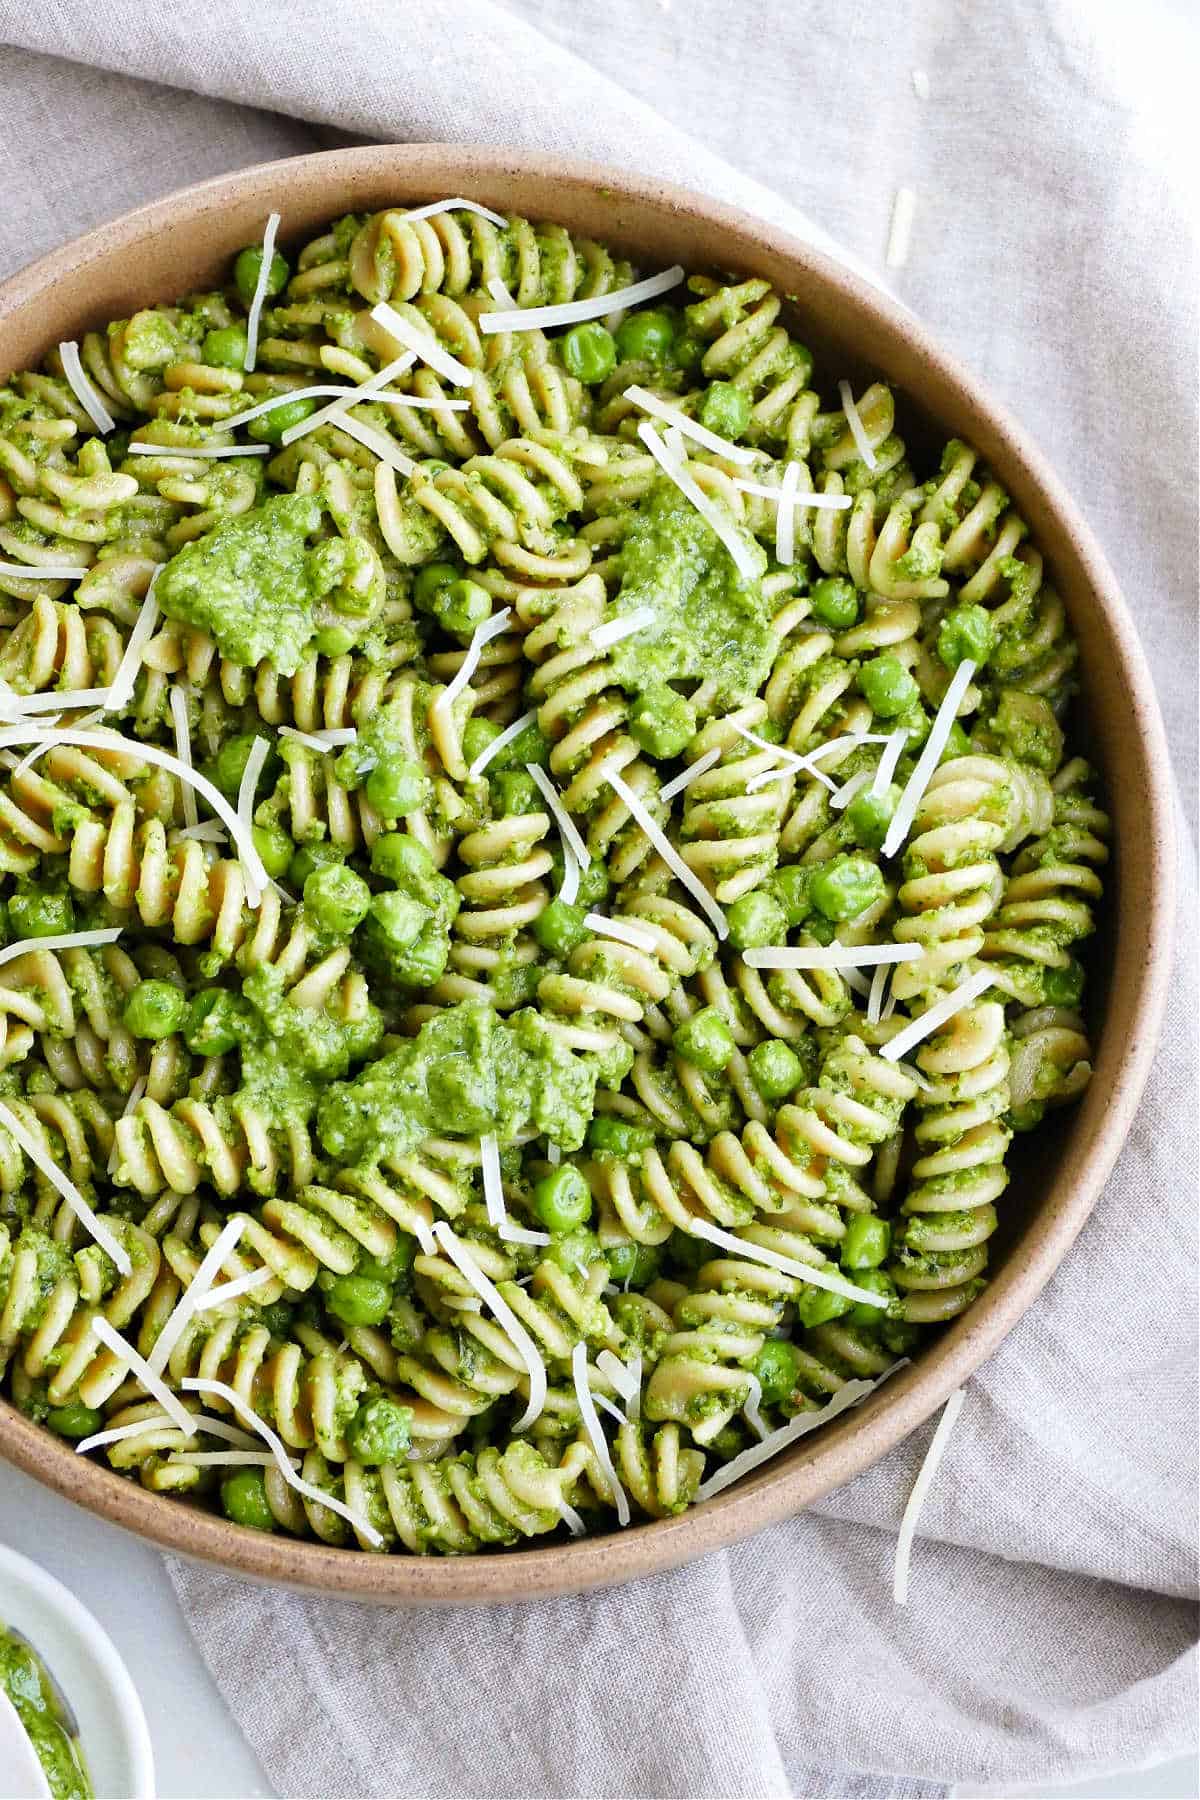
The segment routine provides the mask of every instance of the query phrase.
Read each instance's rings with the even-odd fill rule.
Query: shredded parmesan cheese
[[[712,924],[719,939],[724,940],[728,935],[728,924],[724,913],[700,880],[678,854],[640,799],[616,771],[606,771],[605,778],[677,878],[697,902]]]
[[[895,1035],[880,1051],[881,1058],[896,1063],[913,1047],[970,1004],[993,984],[993,976],[988,970],[975,973]]]
[[[847,495],[818,493],[810,490],[785,494],[783,486],[775,487],[735,478],[732,485],[740,491],[775,501],[782,507],[786,503],[790,508],[805,507],[833,510],[846,510],[852,505],[852,498]]]
[[[411,223],[450,211],[461,210],[476,214],[501,228],[507,228],[508,222],[503,216],[472,200],[456,197],[430,203],[404,213],[403,218],[404,223]]]
[[[517,737],[530,724],[536,719],[536,711],[530,710],[516,719],[495,738],[490,742],[470,766],[467,773],[470,778],[477,778],[496,755]]]
[[[880,1022],[883,1002],[889,979],[889,970],[887,965],[881,963],[877,968],[871,982],[866,1016],[868,1024],[876,1024]]]
[[[77,1443],[75,1447],[77,1454],[131,1438],[176,1422],[164,1413],[141,1419],[121,1426],[109,1428]],[[217,1437],[246,1449],[254,1448],[256,1441],[252,1435],[222,1421],[201,1413],[189,1416],[192,1428],[191,1435],[204,1434]]]
[[[844,810],[871,781],[872,777],[870,770],[861,770],[849,778],[830,800],[830,807],[835,810]]]
[[[638,385],[632,385],[624,391],[623,397],[637,405],[641,410],[674,427],[684,436],[691,438],[713,452],[739,465],[750,465],[756,461],[759,453],[736,444],[711,431],[676,407],[662,400]]]
[[[77,341],[68,341],[58,344],[59,352],[66,380],[86,413],[101,434],[107,434],[115,428],[116,421],[108,410],[100,394],[86,374],[82,366]]]
[[[551,1234],[518,1226],[507,1220],[498,1228],[498,1235],[503,1241],[529,1245],[548,1245],[552,1242]]]
[[[519,1433],[528,1429],[540,1416],[546,1402],[548,1383],[545,1365],[535,1343],[521,1322],[470,1254],[467,1245],[456,1237],[447,1224],[440,1220],[433,1228],[433,1234],[446,1253],[492,1311],[501,1327],[509,1337],[529,1374],[529,1393],[527,1407],[512,1429]]]
[[[286,725],[279,727],[279,735],[296,742],[321,754],[330,754],[335,749],[354,742],[357,736],[357,730],[350,728],[333,728],[327,732],[311,733]]]
[[[607,316],[620,307],[627,307],[656,297],[668,291],[684,279],[685,272],[679,264],[623,289],[613,290],[604,295],[576,301],[481,315],[478,324],[483,333],[517,330],[547,329]]]
[[[162,1374],[172,1352],[194,1314],[200,1301],[207,1295],[222,1264],[241,1238],[247,1221],[244,1216],[234,1216],[226,1224],[202,1260],[192,1281],[184,1290],[154,1343],[147,1360],[147,1366],[156,1374]]]
[[[490,1224],[499,1230],[508,1219],[503,1194],[498,1141],[494,1134],[487,1134],[480,1138],[481,1168],[486,1212]]]
[[[266,456],[271,454],[271,446],[201,446],[189,447],[160,445],[147,442],[131,442],[127,448],[130,454],[172,458],[197,459],[215,459],[252,456]]]
[[[752,1373],[747,1372],[746,1377],[749,1387],[748,1397],[742,1409],[743,1415],[760,1440],[765,1440],[769,1435],[769,1429],[761,1413],[762,1391],[760,1380]]]
[[[915,190],[903,185],[896,190],[886,253],[886,265],[891,268],[902,268],[907,261],[916,202]]]
[[[196,1312],[213,1310],[265,1285],[274,1279],[273,1272],[266,1266],[212,1288],[193,1303]]]
[[[6,692],[0,705],[4,716],[15,721],[20,717],[45,713],[56,713],[61,716],[62,711],[89,705],[106,705],[110,698],[111,688],[63,689],[24,696]],[[57,718],[45,721],[45,728],[48,732],[57,722]]]
[[[442,347],[431,330],[422,330],[411,323],[385,301],[372,308],[371,318],[408,349],[445,379],[458,386],[469,386],[473,378],[472,371]],[[489,314],[480,319],[481,326]]]
[[[874,471],[877,466],[877,459],[864,427],[848,381],[843,380],[839,382],[839,393],[850,433],[862,461],[868,469]]]
[[[653,457],[671,481],[675,484],[711,527],[727,550],[740,574],[746,579],[752,579],[757,569],[740,529],[719,504],[712,501],[702,492],[688,470],[683,456],[674,454],[661,434],[648,421],[638,426],[638,433]]]
[[[747,783],[748,792],[791,774],[806,773],[834,792],[836,783],[815,765],[816,751],[805,754],[795,752],[781,745],[771,743],[745,727],[733,722],[733,729],[743,738],[777,759],[780,766],[751,778]],[[852,741],[848,738],[842,741],[848,743]]]
[[[878,1294],[857,1286],[825,1268],[815,1267],[738,1237],[697,1217],[689,1219],[688,1232],[733,1252],[737,1256],[790,1274],[805,1282],[856,1301],[861,1301],[886,1311],[888,1301]]]
[[[563,842],[564,856],[564,879],[559,896],[567,903],[572,903],[578,890],[580,875],[590,867],[591,859],[585,843],[564,805],[557,789],[547,773],[537,765],[531,763],[526,765],[527,771],[543,795],[559,830]]]
[[[238,831],[252,844],[253,819],[256,792],[259,779],[270,752],[268,739],[256,736],[247,757],[239,784],[236,802],[236,815]],[[263,887],[267,878],[263,868]]]
[[[897,1541],[894,1569],[893,1597],[896,1606],[904,1606],[907,1601],[909,1568],[913,1543],[920,1513],[945,1451],[949,1438],[965,1401],[965,1390],[960,1388],[951,1395],[943,1410],[905,1508]]]
[[[0,577],[62,581],[80,581],[89,573],[88,567],[71,565],[32,565],[0,561]]]
[[[594,628],[589,634],[591,642],[598,648],[604,649],[637,632],[654,621],[656,611],[647,605],[635,609],[632,613]]]
[[[38,1141],[23,1125],[7,1105],[0,1101],[0,1122],[8,1131],[25,1154],[53,1186],[79,1221],[110,1258],[124,1276],[133,1272],[129,1255],[93,1210],[79,1190]]]
[[[114,943],[121,935],[121,928],[110,927],[17,940],[0,948],[0,966],[32,950],[53,951],[75,948],[84,948]]]
[[[650,932],[620,918],[612,919],[595,912],[588,912],[584,918],[584,924],[597,933],[646,952],[653,952],[656,947],[656,940]]]
[[[391,400],[407,396],[393,395],[387,390],[387,383],[413,366],[417,360],[413,352],[406,352],[385,365],[365,382],[352,387],[310,387],[282,394],[268,404],[273,405],[304,397],[314,397],[328,393],[336,395],[335,399],[281,434],[281,446],[286,447],[299,438],[312,432],[341,412],[368,400]]]
[[[417,463],[403,452],[386,433],[350,416],[347,411],[335,408],[328,419],[330,423],[369,450],[381,461],[405,476],[411,476],[417,469]]]
[[[871,789],[872,795],[877,797],[883,795],[891,783],[908,738],[908,731],[899,727],[887,740],[879,761]]]
[[[256,363],[258,332],[262,308],[266,298],[271,266],[274,257],[276,235],[280,222],[280,214],[273,212],[268,217],[262,241],[260,266],[247,317],[247,348],[243,360],[243,368],[246,373],[253,372]]]
[[[900,943],[877,945],[845,946],[835,942],[827,946],[771,947],[744,950],[742,960],[749,967],[779,969],[857,969],[897,963],[918,958],[924,953],[920,944]]]
[[[230,1451],[198,1452],[175,1451],[168,1458],[169,1463],[201,1467],[212,1466],[249,1466],[272,1467],[276,1461],[275,1457],[268,1451]],[[298,1459],[291,1459],[294,1468]]]
[[[889,1370],[875,1381],[853,1378],[845,1382],[826,1405],[813,1412],[803,1413],[760,1443],[752,1446],[721,1467],[698,1488],[696,1497],[699,1502],[706,1501],[781,1452],[798,1439],[832,1420],[842,1412],[858,1404],[877,1388],[893,1371]]]
[[[204,821],[193,826],[182,828],[177,835],[182,839],[194,839],[201,842],[220,844],[228,842],[228,832],[218,821]]]
[[[718,747],[706,752],[684,771],[662,787],[659,796],[660,800],[666,804],[680,792],[684,791],[703,774],[720,762],[722,752]]]
[[[794,561],[795,517],[793,502],[799,483],[799,464],[793,460],[788,463],[781,483],[776,514],[776,560],[783,566],[791,566]]]
[[[137,1080],[130,1092],[120,1117],[125,1118],[131,1116],[145,1093],[147,1081],[143,1076]],[[115,1173],[119,1159],[119,1149],[114,1136],[114,1143],[107,1162],[107,1173],[111,1176]]]
[[[459,694],[465,689],[480,663],[483,648],[492,640],[503,633],[510,616],[511,608],[505,607],[477,627],[464,654],[463,660],[450,683],[433,703],[435,709],[448,714]]]
[[[190,1438],[195,1432],[195,1422],[176,1394],[162,1378],[116,1330],[103,1315],[98,1314],[91,1320],[91,1327],[98,1339],[120,1359],[127,1369],[163,1408],[172,1421]]]
[[[596,1358],[596,1366],[612,1384],[627,1404],[640,1389],[640,1356],[637,1360],[637,1365],[625,1365],[611,1350],[602,1350]]]
[[[336,1497],[305,1481],[297,1475],[282,1441],[240,1394],[224,1382],[188,1376],[182,1383],[183,1390],[205,1393],[224,1399],[245,1422],[266,1442],[285,1481],[304,1496],[338,1514],[349,1522],[359,1535],[376,1548],[383,1548],[383,1539],[364,1517]]]
[[[583,1423],[607,1483],[617,1511],[618,1522],[622,1527],[629,1526],[631,1515],[627,1497],[617,1475],[599,1419],[588,1380],[587,1343],[581,1340],[574,1348],[572,1355],[572,1369],[574,1385]]]
[[[176,749],[179,759],[190,771],[193,767],[190,731],[188,719],[187,695],[183,687],[177,681],[170,688],[170,705]],[[183,794],[185,828],[194,826],[199,822],[194,789],[185,783]]]
[[[572,1537],[577,1538],[586,1534],[586,1528],[581,1515],[560,1496],[557,1509],[561,1518],[568,1528]]]
[[[154,592],[158,571],[151,581],[109,690],[107,705],[109,710],[121,711],[132,699],[143,652],[153,633],[159,617],[159,609]]]
[[[965,658],[955,671],[934,720],[920,755],[898,803],[882,846],[882,854],[886,857],[894,856],[905,841],[926,788],[938,764],[956,719],[959,705],[975,671],[975,663]]]

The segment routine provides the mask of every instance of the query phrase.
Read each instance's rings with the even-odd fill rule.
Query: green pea
[[[490,781],[494,812],[501,817],[513,817],[541,811],[546,802],[530,776],[524,770],[500,770]]]
[[[805,1327],[813,1327],[830,1321],[845,1314],[854,1303],[846,1296],[807,1283],[796,1302],[797,1317]]]
[[[552,1232],[568,1231],[586,1223],[592,1214],[592,1196],[586,1180],[578,1168],[565,1162],[536,1184],[532,1193],[532,1208],[538,1219]]]
[[[939,760],[939,764],[971,753],[971,745],[969,737],[957,718],[952,723],[945,747]]]
[[[440,595],[461,578],[461,570],[443,561],[425,565],[419,570],[414,580],[413,589],[414,604],[422,611],[432,613],[437,610]]]
[[[713,1005],[699,1010],[675,1029],[672,1039],[674,1050],[683,1058],[714,1077],[722,1072],[735,1052],[736,1044],[729,1026],[722,1013]]]
[[[751,402],[745,391],[732,382],[714,381],[707,389],[699,412],[700,423],[709,430],[727,439],[736,440],[748,429],[752,414]]]
[[[239,371],[243,369],[248,348],[248,337],[244,327],[234,326],[211,329],[205,335],[202,348],[203,361],[210,366],[231,368]]]
[[[798,865],[790,865],[775,870],[769,878],[769,890],[783,910],[787,926],[793,927],[803,922],[812,911],[813,901],[810,893],[814,872],[811,868]]]
[[[742,896],[731,904],[727,914],[731,943],[738,949],[759,948],[784,942],[788,921],[782,905],[770,892],[760,889]]]
[[[664,309],[650,309],[632,313],[623,320],[616,332],[617,349],[622,360],[638,360],[660,363],[666,359],[671,350],[676,334],[676,322],[672,315]]]
[[[898,657],[891,653],[885,653],[866,662],[859,670],[858,679],[860,688],[875,714],[883,718],[895,717],[915,705],[919,699],[919,688],[914,678]]]
[[[855,1214],[848,1223],[842,1244],[840,1260],[843,1268],[852,1271],[876,1268],[885,1261],[890,1248],[891,1228],[887,1221],[873,1214]]]
[[[336,1277],[328,1290],[325,1301],[327,1310],[344,1324],[350,1326],[370,1326],[378,1324],[385,1318],[391,1302],[391,1289],[387,1284],[369,1277],[351,1274]]]
[[[302,891],[306,881],[314,869],[344,862],[345,854],[339,847],[326,841],[318,840],[300,847],[292,857],[287,870],[288,878],[293,887]]]
[[[620,1159],[638,1157],[653,1144],[654,1134],[650,1129],[607,1115],[600,1115],[591,1120],[587,1133],[587,1144],[594,1152]]]
[[[763,1344],[752,1365],[752,1370],[760,1384],[763,1400],[772,1405],[778,1405],[790,1398],[798,1384],[801,1366],[800,1354],[791,1343],[783,1339],[768,1338]]]
[[[460,637],[468,637],[492,615],[492,596],[479,584],[464,577],[440,591],[437,616],[447,632]]]
[[[462,734],[462,746],[464,758],[470,768],[496,738],[501,735],[501,729],[485,717],[472,717],[467,721]]]
[[[236,798],[247,761],[255,741],[255,734],[245,733],[227,739],[218,752],[211,766],[211,777],[214,783],[227,798]]]
[[[368,1466],[390,1465],[406,1460],[411,1444],[412,1408],[383,1395],[370,1398],[361,1403],[346,1431],[347,1440],[353,1456],[359,1462]]]
[[[779,1039],[769,1039],[755,1046],[746,1057],[751,1076],[762,1097],[771,1101],[783,1099],[801,1084],[804,1074],[802,1061],[788,1044]]]
[[[557,956],[565,957],[591,934],[584,921],[585,909],[581,906],[555,898],[536,916],[531,928],[535,938],[542,948]]]
[[[432,785],[421,764],[411,758],[397,757],[381,763],[368,774],[366,785],[366,796],[370,804],[384,819],[393,820],[418,810],[427,803],[432,792]]]
[[[70,895],[64,894],[19,891],[11,896],[8,905],[9,923],[14,939],[47,937],[71,932],[75,925],[74,907]]]
[[[62,1437],[77,1440],[93,1435],[103,1429],[104,1415],[100,1410],[77,1401],[64,1404],[49,1411],[45,1421],[49,1428]]]
[[[420,901],[405,893],[394,891],[377,895],[370,903],[369,916],[389,943],[402,948],[415,943],[429,919],[429,911]]]
[[[861,855],[850,854],[837,857],[817,870],[812,879],[810,890],[813,903],[825,918],[837,922],[853,920],[883,898],[885,890],[884,878],[878,866]]]
[[[569,374],[586,385],[594,385],[604,381],[616,366],[617,346],[612,334],[599,322],[587,322],[576,326],[568,332],[561,341],[560,348],[563,363]]]
[[[256,1468],[242,1468],[230,1475],[221,1483],[220,1492],[222,1507],[227,1517],[235,1523],[253,1529],[270,1532],[274,1529],[275,1522],[267,1497],[263,1470]]]
[[[193,1054],[207,1057],[225,1054],[239,1043],[244,1004],[238,997],[221,988],[212,987],[203,990],[194,996],[188,1006],[183,1025],[184,1042]]]
[[[853,1271],[851,1276],[856,1286],[878,1294],[890,1304],[896,1299],[896,1290],[892,1280],[879,1268],[868,1268]],[[877,1327],[887,1320],[887,1311],[864,1301],[856,1301],[851,1304],[844,1316],[848,1324],[870,1327]]]
[[[136,1037],[155,1041],[168,1037],[181,1027],[187,1011],[187,1001],[179,988],[169,981],[151,979],[139,982],[130,993],[123,1010],[123,1020],[128,1030]]]
[[[669,362],[678,369],[689,370],[695,368],[702,362],[707,346],[703,340],[688,330],[684,330],[676,337],[669,354]]]
[[[399,883],[406,880],[426,879],[436,872],[432,855],[418,839],[406,833],[395,832],[386,834],[377,839],[371,851],[371,870],[385,879]]]
[[[611,1280],[621,1287],[640,1291],[656,1278],[662,1262],[661,1246],[630,1243],[607,1247],[606,1252]]]
[[[946,615],[939,628],[937,644],[939,658],[947,668],[953,670],[964,660],[970,660],[980,667],[986,664],[994,643],[994,630],[990,615],[981,605],[965,604],[958,606]]]
[[[859,792],[845,811],[846,824],[856,843],[865,849],[878,850],[883,842],[900,796],[900,789],[893,783],[883,793],[875,794],[869,787]]]
[[[1081,1000],[1085,983],[1085,972],[1079,961],[1071,960],[1064,968],[1046,967],[1043,972],[1043,994],[1046,1005],[1075,1009]]]
[[[376,1258],[364,1252],[360,1254],[354,1273],[393,1285],[406,1277],[412,1265],[417,1249],[416,1239],[401,1231],[397,1236],[395,1245],[388,1258]]]
[[[278,445],[286,431],[303,422],[316,410],[316,401],[309,397],[280,403],[250,422],[246,427],[247,435],[259,442]]]
[[[859,618],[859,599],[854,584],[841,577],[827,576],[815,583],[810,594],[812,614],[815,619],[834,630],[843,631],[854,625]]]
[[[355,639],[351,631],[344,626],[336,625],[326,627],[317,633],[313,641],[314,647],[318,654],[334,658],[348,653],[354,647]]]
[[[251,304],[255,295],[262,265],[262,245],[250,245],[239,252],[234,264],[234,282],[240,296],[247,306]],[[282,292],[287,283],[290,273],[289,264],[277,250],[272,256],[265,286],[265,297],[273,297]]]
[[[288,871],[295,849],[294,843],[280,824],[274,823],[252,826],[251,836],[268,876],[274,879],[281,879]]]
[[[335,864],[314,870],[306,879],[303,889],[304,908],[322,933],[341,939],[348,937],[368,913],[372,897],[367,882],[350,867]]]
[[[697,724],[695,709],[685,697],[664,684],[649,688],[634,700],[629,712],[629,730],[634,739],[647,754],[657,759],[675,757],[685,749],[695,735]]]

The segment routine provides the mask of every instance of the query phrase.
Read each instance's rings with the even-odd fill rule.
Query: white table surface
[[[0,1461],[0,1542],[25,1554],[62,1580],[96,1615],[123,1655],[145,1707],[153,1742],[161,1800],[256,1800],[273,1792],[221,1698],[186,1627],[159,1553],[122,1531],[82,1511]],[[1194,1800],[1200,1789],[1200,1764],[1187,1757],[1145,1771],[1039,1792],[1121,1800]],[[959,1800],[984,1791],[959,1788]]]

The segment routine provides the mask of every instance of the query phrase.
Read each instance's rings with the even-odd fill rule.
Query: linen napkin
[[[1199,45],[1185,6],[1147,0],[1136,10],[1087,0],[904,0],[891,6],[760,0],[456,1],[209,0],[201,11],[175,1],[0,0],[1,269],[11,269],[96,221],[218,170],[344,141],[466,139],[593,156],[691,184],[827,245],[883,278],[1034,430],[1100,535],[1138,619],[1159,687],[1185,805],[1180,950],[1163,1043],[1135,1128],[1095,1214],[1045,1294],[976,1378],[922,1519],[907,1610],[891,1606],[894,1533],[930,1427],[806,1515],[680,1571],[606,1593],[479,1612],[389,1613],[257,1587],[183,1563],[170,1565],[186,1617],[231,1708],[281,1794],[321,1796],[927,1796],[964,1782],[1008,1792],[1159,1761],[1190,1746],[1195,1684],[1194,1138],[1195,904],[1194,256],[1188,85]],[[883,266],[895,193],[915,193],[912,242],[902,268]]]

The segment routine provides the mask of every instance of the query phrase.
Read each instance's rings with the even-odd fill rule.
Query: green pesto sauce
[[[54,1800],[92,1800],[93,1791],[78,1742],[70,1735],[43,1664],[26,1642],[0,1626],[0,1680],[41,1763]]]
[[[161,571],[154,592],[164,615],[211,633],[225,658],[245,667],[267,660],[281,675],[295,674],[316,631],[314,614],[318,596],[310,576],[310,558],[306,543],[319,529],[322,513],[320,503],[308,495],[286,495],[271,498],[240,517],[221,521],[209,533],[185,545]]]
[[[540,1015],[526,1008],[503,1021],[487,1004],[468,1002],[446,1009],[422,1026],[415,1039],[380,1058],[351,1081],[333,1086],[323,1094],[318,1113],[318,1129],[326,1151],[347,1162],[371,1163],[407,1154],[427,1136],[447,1133],[466,1138],[494,1134],[504,1144],[531,1126],[567,1151],[580,1148],[593,1111],[597,1079],[609,1079],[616,1071],[602,1070],[596,1058],[565,1049]]]
[[[382,1018],[376,1006],[369,1005],[361,1017],[348,1020],[335,1017],[328,1010],[296,1005],[285,996],[283,979],[273,967],[264,964],[243,981],[243,993],[252,1008],[243,1016],[239,1034],[242,1080],[239,1092],[277,1125],[287,1121],[305,1122],[313,1115],[323,1084],[346,1076],[351,1064],[372,1052],[382,1036]]]
[[[774,647],[770,631],[772,609],[760,583],[767,564],[765,552],[747,533],[742,538],[758,569],[754,577],[743,580],[724,545],[691,503],[673,484],[663,479],[633,514],[622,552],[622,584],[613,606],[615,619],[647,606],[654,612],[653,622],[618,642],[610,653],[615,678],[627,691],[636,692],[670,682],[714,681],[719,705],[751,699],[769,674]]]

